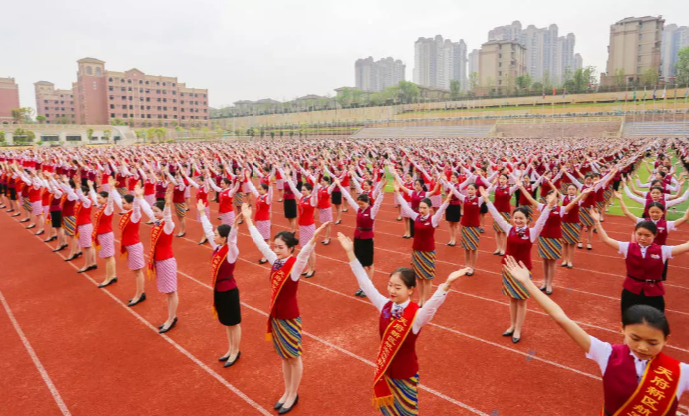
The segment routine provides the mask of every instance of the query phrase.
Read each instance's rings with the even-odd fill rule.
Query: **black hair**
[[[331,184],[331,178],[328,176],[323,176],[321,179],[321,180],[327,182],[325,183]]]
[[[425,204],[430,208],[432,207],[432,203],[431,199],[427,198],[423,198],[420,202]]]
[[[97,193],[102,197],[107,199],[109,195],[109,193],[105,191],[101,191]]]
[[[368,180],[368,179],[363,182],[365,182],[371,187],[373,187],[373,182],[372,180]]]
[[[371,202],[369,195],[365,194],[361,194],[357,197],[357,201],[361,201],[370,204],[370,200]]]
[[[661,187],[663,182],[661,180],[655,179],[651,181],[651,185],[654,186],[656,184],[661,184],[657,186]]]
[[[649,192],[654,190],[658,190],[659,192],[664,193],[663,189],[661,188],[663,187],[657,186],[653,186],[650,190]]]
[[[593,179],[594,177],[594,175],[590,173],[587,173],[585,176],[585,178],[588,178]]]
[[[81,186],[81,189],[84,194],[88,194],[90,192],[90,188],[87,186]]]
[[[657,173],[661,175],[661,177],[665,178],[667,174],[666,172],[662,171],[658,171]]]
[[[512,215],[513,217],[515,213],[519,212],[523,214],[527,219],[528,221],[529,217],[529,213],[528,211],[525,207],[521,207],[521,206],[515,208],[512,213]]]
[[[418,183],[425,192],[427,189],[423,180],[419,178],[414,181],[414,184]]]
[[[307,190],[312,191],[313,189],[313,185],[309,184],[311,183],[306,182],[302,184],[302,187],[305,187]]]
[[[123,196],[123,199],[128,203],[133,203],[134,199],[134,196],[129,194],[127,194]]]
[[[73,179],[74,178],[69,178],[68,183],[69,181],[69,185],[72,189],[76,188],[76,184]]]
[[[630,307],[623,312],[622,319],[623,328],[629,325],[641,324],[645,324],[651,327],[659,330],[663,332],[665,339],[670,335],[670,328],[666,317],[663,312],[649,305],[638,304]]]
[[[499,176],[502,176],[509,180],[509,175],[505,173],[500,173]]]
[[[270,190],[268,185],[264,183],[259,183],[260,187],[266,191]]]
[[[232,183],[230,179],[225,177],[226,178],[222,178],[222,182],[227,184],[229,187]]]
[[[654,201],[654,202],[649,203],[648,208],[647,206],[647,211],[651,209],[649,208],[655,207],[661,209],[664,213],[666,209],[663,203],[657,202]]]
[[[295,237],[294,233],[287,231],[280,231],[275,235],[274,240],[279,239],[280,239],[285,242],[285,243],[287,247],[288,248],[292,249],[292,253],[294,251],[294,247],[298,245],[299,244],[299,240]]]
[[[153,205],[153,207],[157,207],[159,210],[163,211],[165,207],[165,203],[164,200],[157,200]]]
[[[227,224],[222,224],[217,227],[217,229],[218,235],[223,238],[227,238],[228,237],[231,230],[231,226]]]
[[[412,269],[404,267],[400,267],[392,272],[389,277],[391,277],[396,274],[398,274],[404,285],[409,289],[416,288],[416,281],[414,273]]]
[[[635,231],[639,229],[639,228],[643,228],[651,232],[654,236],[657,235],[657,231],[658,231],[656,224],[652,221],[646,220],[638,222],[635,227]]]
[[[478,191],[478,187],[479,188],[477,184],[475,183],[471,183],[467,185],[467,189],[470,185],[471,186],[477,191]]]

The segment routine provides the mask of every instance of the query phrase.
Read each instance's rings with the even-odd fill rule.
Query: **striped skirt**
[[[127,256],[128,266],[130,270],[137,270],[145,268],[144,249],[144,245],[140,242],[129,246],[124,246],[127,252]]]
[[[573,223],[561,222],[561,228],[564,242],[567,244],[573,245],[578,243],[580,239],[581,227],[580,223]]]
[[[608,188],[603,192],[604,200],[606,203],[609,202],[613,195],[613,193],[612,189]]]
[[[530,298],[530,296],[527,290],[521,283],[514,279],[510,273],[503,269],[502,276],[502,293],[510,297],[515,299],[524,300]],[[529,273],[530,279],[531,277],[531,273]]]
[[[533,218],[533,206],[531,205],[521,205],[521,207],[525,209],[527,212],[527,218],[530,222]]]
[[[74,216],[66,216],[62,218],[62,227],[65,231],[65,234],[70,237],[74,237],[76,230],[76,221]]]
[[[380,408],[381,413],[386,416],[411,416],[418,415],[418,393],[419,375],[418,374],[408,379],[399,379],[387,378],[388,384],[393,394],[394,402],[393,406],[385,406]]]
[[[286,320],[273,318],[271,316],[271,330],[273,345],[276,352],[281,358],[295,358],[302,355],[302,321],[301,317]]]
[[[276,189],[279,190],[284,190],[284,180],[282,179],[277,179],[276,182]]]
[[[221,223],[224,224],[228,225],[232,227],[234,223],[235,218],[235,214],[234,211],[224,213],[220,213]]]
[[[207,217],[210,221],[210,207],[208,206],[206,206],[204,210],[205,211],[206,219]],[[200,211],[197,210],[196,217],[197,215],[197,221],[201,222],[201,218]]]
[[[233,201],[235,206],[241,206],[244,202],[245,194],[241,192],[236,192],[234,196]]]
[[[500,214],[507,223],[509,224],[511,220],[511,216],[509,212],[500,212]],[[493,220],[493,228],[496,233],[505,233],[495,220]]]
[[[79,248],[88,248],[92,247],[92,240],[93,224],[89,223],[89,224],[78,225],[78,244]]]
[[[310,225],[299,225],[299,247],[301,248],[305,247],[314,235],[316,229],[314,224]]]
[[[102,183],[101,187],[103,191],[108,192],[110,192],[110,187],[109,183],[105,182],[106,183]]]
[[[177,263],[175,258],[171,258],[155,262],[156,278],[157,288],[160,293],[172,293],[177,291]]]
[[[270,240],[271,221],[269,220],[264,220],[262,221],[257,221],[256,220],[255,225],[257,229],[265,241],[266,240]]]
[[[38,216],[42,215],[43,211],[42,206],[42,202],[40,199],[39,201],[31,202],[31,212],[34,216]]]
[[[480,239],[479,227],[469,227],[463,226],[461,230],[461,241],[462,247],[466,250],[478,250],[479,243]]]
[[[546,259],[553,260],[560,259],[562,255],[562,238],[554,238],[540,237],[539,235],[537,245],[539,257]]]
[[[155,194],[150,194],[148,195],[144,195],[144,200],[150,205],[148,206],[153,206],[153,205],[156,201]]]
[[[435,208],[439,208],[442,203],[442,196],[440,195],[434,195],[430,197],[430,199],[432,203],[432,207]]]
[[[594,221],[589,212],[587,208],[581,208],[579,212],[579,217],[581,222],[584,226],[591,227],[594,225]]]
[[[115,252],[115,247],[114,234],[115,233],[111,232],[106,233],[97,235],[98,243],[100,245],[100,249],[98,253],[99,258],[108,258],[114,256]]]
[[[175,212],[179,219],[180,218],[185,218],[186,216],[186,203],[174,203]]]
[[[28,197],[22,197],[22,207],[27,211],[32,211],[32,205]]]
[[[121,187],[117,188],[117,191],[121,197],[123,197],[128,194],[127,188],[125,187]]]
[[[420,251],[414,250],[412,253],[412,259],[413,269],[416,279],[425,280],[432,280],[435,276],[435,265],[436,251]]]
[[[191,196],[191,188],[188,186],[187,186],[184,191],[184,197],[186,198],[190,198]]]
[[[322,209],[318,209],[319,221],[320,223],[324,223],[333,220],[332,213],[332,209],[330,208],[324,208]]]
[[[50,205],[44,205],[46,206],[42,206],[41,211],[42,209],[42,214],[45,216],[46,220],[47,220],[50,214]]]

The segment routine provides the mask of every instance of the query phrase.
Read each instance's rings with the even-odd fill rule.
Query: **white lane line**
[[[48,388],[58,407],[64,416],[71,416],[71,414],[54,384],[35,352],[20,326],[15,317],[4,296],[0,290],[0,300],[14,328],[21,340],[24,346]]]

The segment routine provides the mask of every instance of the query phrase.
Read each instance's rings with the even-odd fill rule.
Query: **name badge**
[[[431,224],[429,222],[425,222],[427,223],[422,224],[427,226]]]
[[[364,214],[365,217],[368,217],[370,215],[368,214]]]
[[[655,254],[652,254],[649,256],[653,259],[660,259],[661,257],[659,255]]]

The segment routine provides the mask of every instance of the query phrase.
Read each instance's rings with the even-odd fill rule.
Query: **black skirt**
[[[62,225],[62,212],[60,211],[50,211],[51,223],[52,227],[55,228],[60,228]]]
[[[283,200],[284,206],[284,214],[287,219],[297,218],[297,204],[295,199],[285,199]]]
[[[10,200],[13,201],[17,201],[16,188],[9,188]]]
[[[480,206],[480,214],[486,214],[488,212],[488,208],[485,202]]]
[[[362,239],[354,238],[354,252],[355,256],[359,261],[363,267],[369,267],[373,265],[374,259],[374,239]]]
[[[625,289],[623,289],[621,297],[621,311],[623,315],[625,310],[632,306],[641,304],[642,305],[648,305],[653,307],[663,312],[665,311],[665,302],[663,296],[645,296],[643,291],[638,295],[631,292]]]
[[[226,326],[233,326],[241,323],[241,314],[239,294],[238,288],[235,288],[228,291],[220,292],[214,290],[214,305],[216,309],[218,317],[220,323]]]
[[[446,221],[454,223],[460,222],[461,218],[461,205],[448,205],[445,217]]]
[[[334,205],[341,205],[342,203],[342,196],[341,192],[338,191],[338,192],[333,191],[331,194],[331,203]]]

